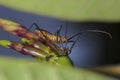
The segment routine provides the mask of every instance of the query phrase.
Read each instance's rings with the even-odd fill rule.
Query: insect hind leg
[[[51,34],[51,33],[46,30],[40,29],[38,25],[35,23],[33,23],[30,28],[34,26],[36,27],[36,30],[39,30],[45,38],[47,40],[49,39],[45,36],[48,34],[45,34],[41,31],[44,31]]]
[[[34,27],[35,25],[36,29],[40,29],[38,25],[35,23],[33,23],[29,28],[29,30],[33,27]]]

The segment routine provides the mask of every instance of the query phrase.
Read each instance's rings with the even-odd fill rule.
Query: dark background
[[[66,23],[68,26],[68,32],[67,36],[69,36],[83,30],[100,30],[109,32],[112,36],[114,38],[110,39],[111,38],[107,35],[102,33],[98,33],[86,32],[81,33],[81,36],[79,40],[76,44],[72,51],[73,52],[69,55],[73,62],[76,67],[93,67],[105,65],[112,64],[119,64],[120,62],[120,52],[119,54],[120,46],[119,48],[120,44],[119,40],[120,40],[119,32],[120,34],[119,29],[120,23],[114,23],[96,22],[75,22],[65,21],[57,19],[44,16],[40,16],[28,13],[21,12],[13,10],[10,9],[2,6],[0,6],[0,18],[4,18],[12,20],[17,22],[23,25],[28,28],[35,22],[36,23],[40,26],[40,28],[44,29],[52,33],[55,33],[57,29],[61,24],[63,27],[61,34],[64,35],[65,31]],[[0,56],[10,56],[26,58],[31,58],[30,56],[26,56],[18,53],[17,52],[10,49],[6,49],[6,48],[0,46]],[[0,31],[0,39],[6,39],[14,41],[19,41],[20,39],[20,38],[5,31],[1,30]]]

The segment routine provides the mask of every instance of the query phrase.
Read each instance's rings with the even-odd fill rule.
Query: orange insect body
[[[44,31],[36,30],[37,35],[40,37],[44,39],[48,39],[53,42],[55,42],[59,44],[63,41],[64,42],[68,42],[68,39],[65,37],[61,37],[57,35],[51,34],[48,32]]]

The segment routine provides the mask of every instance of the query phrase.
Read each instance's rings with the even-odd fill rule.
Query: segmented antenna
[[[82,32],[88,31],[86,32],[97,32],[107,34],[111,39],[112,37],[112,36],[109,32],[98,30],[85,30],[85,31],[81,31]]]
[[[83,30],[85,31],[81,31],[75,34],[69,38],[68,37],[68,41],[69,41],[75,37],[76,36],[83,32],[97,32],[107,34],[111,39],[112,37],[112,36],[109,32],[98,30]]]

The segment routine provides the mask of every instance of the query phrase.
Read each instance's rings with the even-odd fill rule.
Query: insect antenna
[[[79,31],[82,32],[97,32],[107,34],[111,39],[112,37],[112,36],[109,32],[98,30],[87,30],[83,31]]]
[[[111,34],[109,32],[98,30],[83,30],[85,31],[81,31],[75,34],[69,38],[68,37],[68,42],[72,42],[71,39],[72,39],[78,35],[83,32],[97,32],[106,34],[111,38],[112,38]]]

